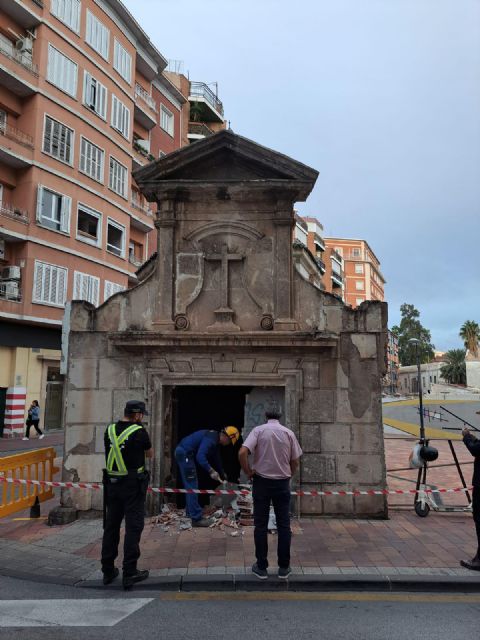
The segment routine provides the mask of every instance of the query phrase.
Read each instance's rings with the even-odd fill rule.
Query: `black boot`
[[[470,570],[480,571],[480,558],[478,552],[477,555],[470,561],[460,561],[461,566]]]
[[[122,583],[125,590],[130,589],[135,583],[143,581],[149,577],[149,571],[147,570],[140,571],[139,569],[134,572],[126,574],[124,571]]]
[[[106,585],[110,584],[119,574],[119,569],[114,567],[112,570],[104,571],[103,572],[103,584]]]

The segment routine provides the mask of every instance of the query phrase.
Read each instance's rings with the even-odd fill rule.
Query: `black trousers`
[[[258,567],[265,570],[268,566],[268,525],[270,506],[272,504],[275,512],[278,536],[277,547],[278,567],[287,568],[290,564],[290,555],[291,535],[289,510],[290,506],[290,482],[289,478],[277,480],[265,478],[255,475],[253,479],[253,490],[254,522],[255,528],[254,533],[255,551]]]
[[[32,427],[33,425],[36,431],[39,435],[42,435],[42,431],[39,427],[39,420],[35,420],[27,419],[26,424],[26,432],[25,437],[29,438],[31,426]]]
[[[477,555],[480,559],[480,486],[474,486],[472,493],[472,505],[473,519],[475,523],[476,532],[477,536],[477,543],[478,547],[477,551]]]
[[[148,481],[141,477],[133,476],[108,483],[106,505],[106,521],[103,536],[101,557],[102,571],[107,573],[113,570],[115,560],[117,556],[120,537],[120,529],[123,518],[125,518],[125,528],[123,570],[125,574],[135,573],[137,566],[137,561],[140,556],[140,540],[144,525],[145,498]]]

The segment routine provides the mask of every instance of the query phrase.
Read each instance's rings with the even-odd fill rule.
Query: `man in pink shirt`
[[[243,470],[253,481],[254,531],[255,550],[257,562],[252,566],[252,572],[260,579],[268,579],[268,526],[270,503],[272,503],[275,512],[278,535],[278,578],[287,579],[291,573],[290,562],[290,553],[291,537],[289,508],[290,504],[290,479],[297,469],[302,451],[294,433],[279,422],[281,414],[276,408],[266,412],[266,424],[255,427],[246,439],[239,452],[239,460]],[[253,468],[249,465],[248,455],[253,454]]]

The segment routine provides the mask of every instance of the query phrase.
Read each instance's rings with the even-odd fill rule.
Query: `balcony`
[[[4,38],[0,38],[0,84],[19,97],[25,97],[31,95],[36,92],[36,82],[38,79],[38,67],[32,60],[31,55],[16,50],[13,43],[11,43]]]
[[[0,216],[10,219],[25,225],[29,225],[30,223],[29,217],[27,212],[23,210],[19,209],[12,204],[0,201]]]
[[[202,139],[209,136],[213,135],[214,133],[206,124],[199,122],[189,122],[188,133],[188,139],[192,142]]]
[[[199,82],[191,82],[189,95],[190,107],[190,115],[193,111],[196,117],[191,120],[210,122],[218,122],[223,123],[224,120],[223,115],[224,115],[223,104],[205,83]]]
[[[24,29],[32,29],[42,22],[41,10],[43,10],[44,6],[43,0],[32,0],[32,3],[36,5],[39,9],[37,14],[37,10],[29,7],[27,2],[24,2],[16,0],[2,0],[1,5],[2,11],[6,14],[20,27]]]
[[[342,287],[343,285],[343,276],[332,271],[331,276],[333,286]]]
[[[152,97],[142,86],[137,83],[135,86],[135,96],[134,101],[135,105],[134,112],[134,119],[142,126],[146,129],[149,130],[156,126],[157,122],[157,106],[155,101]]]
[[[0,300],[6,300],[16,302],[22,302],[22,297],[21,292],[20,283],[16,281],[0,281]]]
[[[315,260],[323,276],[326,270],[326,266],[324,262],[319,258],[315,258]]]
[[[129,263],[138,268],[143,264],[143,261],[139,259],[132,255],[130,255],[129,258]]]
[[[33,161],[33,152],[34,147],[33,138],[29,135],[18,129],[8,124],[4,124],[0,126],[0,161],[15,169],[23,168],[31,165]]]
[[[144,166],[149,162],[156,160],[155,156],[148,151],[146,149],[136,142],[134,142],[133,145],[134,155],[132,159],[133,163],[133,169],[135,170]]]
[[[133,198],[132,197],[131,204],[132,208],[143,213],[143,214],[149,216],[147,217],[153,218],[153,212],[148,205],[143,204],[137,200]]]

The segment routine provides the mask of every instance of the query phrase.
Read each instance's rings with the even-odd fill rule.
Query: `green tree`
[[[466,351],[463,349],[453,349],[446,352],[445,357],[445,363],[441,368],[441,375],[449,384],[466,384],[466,370],[465,357]]]
[[[466,350],[467,348],[472,355],[477,356],[479,347],[480,337],[480,327],[478,323],[470,320],[465,322],[460,329],[459,336],[463,339]]]
[[[430,362],[434,356],[434,346],[431,342],[431,335],[430,331],[424,328],[419,320],[420,314],[418,310],[411,304],[403,303],[400,308],[402,318],[399,326],[392,327],[391,331],[395,334],[398,339],[399,358],[401,366],[416,365],[416,345],[408,343],[410,339],[416,339],[420,341],[420,362],[425,363]]]

